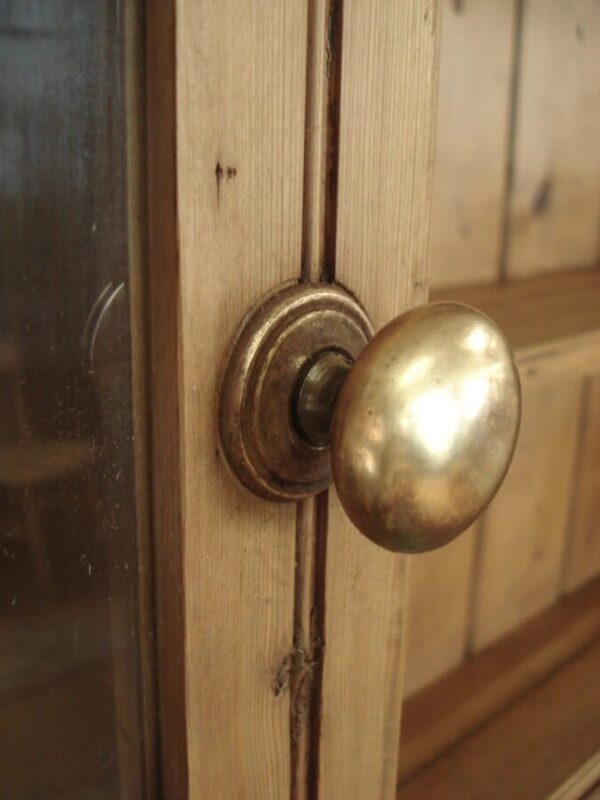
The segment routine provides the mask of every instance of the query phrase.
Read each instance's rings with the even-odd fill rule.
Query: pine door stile
[[[305,0],[196,3],[186,0],[149,4],[150,109],[156,116],[150,120],[150,204],[154,210],[150,260],[154,277],[155,501],[159,545],[157,562],[162,656],[161,680],[166,714],[169,693],[179,704],[168,718],[179,732],[178,748],[164,742],[165,794],[170,797],[237,798],[267,800],[289,795],[292,769],[290,751],[290,678],[294,630],[295,508],[265,503],[240,490],[225,472],[219,455],[214,422],[220,368],[239,321],[264,293],[283,281],[300,277],[301,254],[307,17]],[[153,152],[164,160],[153,167]],[[187,760],[187,782],[180,776]],[[162,120],[163,130],[151,129]]]
[[[410,306],[425,300],[437,71],[438,37],[437,3],[430,2],[343,3],[335,264],[335,278],[354,291],[378,327]],[[332,491],[330,499],[325,576],[325,643],[319,757],[319,800],[395,797],[402,692],[402,646],[406,572],[406,558],[382,550],[361,536],[351,525]]]
[[[377,326],[425,298],[438,42],[436,2],[395,2],[381,7],[337,0],[197,4],[189,0],[149,5],[149,183],[152,315],[154,516],[156,520],[160,688],[166,730],[176,734],[163,740],[163,786],[172,797],[235,798],[392,798],[395,789],[402,688],[401,666],[406,559],[377,548],[353,529],[335,500],[324,495],[295,507],[269,504],[245,494],[225,474],[215,437],[214,418],[220,367],[238,322],[265,292],[285,280],[339,280],[359,296]]]

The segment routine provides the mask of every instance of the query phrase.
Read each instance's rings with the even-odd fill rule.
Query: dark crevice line
[[[301,261],[301,281],[310,281],[312,277],[312,249],[314,245],[311,233],[311,206],[316,200],[316,189],[313,182],[318,179],[312,157],[315,131],[318,127],[319,122],[316,110],[316,101],[315,94],[317,90],[312,81],[312,73],[321,43],[315,40],[317,35],[318,27],[316,17],[318,10],[318,0],[308,0],[307,9],[307,34],[305,106],[305,121],[303,189]]]
[[[336,254],[339,138],[343,0],[308,0],[308,34],[307,47],[304,164],[304,188],[302,218],[301,280],[334,281]],[[325,606],[328,494],[324,493],[298,505],[296,523],[296,557],[294,597],[293,643],[290,659],[290,716],[291,800],[318,800],[319,791],[322,686],[325,646]],[[316,71],[319,81],[312,81]]]
[[[315,280],[315,272],[322,281],[333,281],[335,272],[338,180],[338,158],[341,78],[343,0],[308,0],[308,33],[306,79],[304,167],[304,187],[302,225],[301,281]],[[316,203],[319,207],[320,218],[317,224],[317,231],[313,229]],[[317,81],[312,80],[316,70],[324,72]],[[326,17],[324,30],[321,14]]]
[[[305,573],[304,552],[304,539],[306,526],[305,515],[309,501],[297,503],[296,512],[294,594],[293,619],[293,637],[292,658],[302,645],[304,627],[303,622],[303,595],[307,578]],[[290,758],[291,762],[290,779],[290,800],[302,800],[302,787],[298,785],[299,779],[304,770],[300,768],[299,761],[304,757],[301,740],[303,723],[302,710],[298,705],[296,698],[296,689],[293,671],[290,673]]]
[[[320,269],[320,280],[332,282],[335,277],[337,230],[338,188],[340,121],[342,57],[343,0],[330,0],[328,9],[326,39],[327,98],[326,119],[325,187],[323,260]]]
[[[321,704],[323,664],[325,641],[325,599],[328,496],[326,492],[297,506],[296,528],[293,648],[286,658],[283,671],[289,676],[290,708],[290,742],[291,776],[290,800],[316,800],[318,795]]]
[[[505,173],[503,207],[501,226],[501,237],[498,264],[498,275],[501,282],[507,280],[509,239],[510,235],[510,222],[511,204],[514,185],[514,165],[517,119],[523,38],[523,26],[524,0],[515,0],[512,71],[508,118],[507,149],[507,160]]]
[[[296,527],[293,629],[293,647],[286,659],[285,670],[289,676],[290,708],[290,743],[291,779],[290,800],[306,800],[308,765],[311,757],[310,738],[310,716],[312,703],[315,656],[312,644],[311,614],[314,603],[315,537],[316,526],[314,518],[315,500],[309,499],[297,505]]]
[[[328,493],[324,492],[315,499],[315,531],[316,545],[313,563],[313,600],[310,619],[310,636],[313,661],[312,690],[309,725],[310,739],[307,778],[307,795],[310,800],[318,800],[319,792],[320,762],[320,748],[322,693],[325,645],[325,607],[328,513]]]

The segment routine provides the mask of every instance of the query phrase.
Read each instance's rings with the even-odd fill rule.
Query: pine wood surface
[[[476,651],[518,625],[555,601],[560,596],[563,558],[568,534],[569,515],[578,437],[578,413],[581,402],[581,383],[572,382],[553,387],[551,392],[542,387],[524,393],[521,429],[518,446],[503,485],[486,513],[482,526],[481,550],[477,568],[471,637],[471,648]]]
[[[437,758],[458,742],[464,741],[504,710],[526,696],[533,688],[600,638],[600,581],[596,580],[509,634],[407,701],[404,712],[400,753],[400,784],[409,782],[414,774],[416,782],[428,763],[434,771]],[[486,768],[492,768],[495,758],[494,752],[489,752],[487,756],[482,751],[482,762],[487,758]],[[502,761],[499,750],[497,769],[510,772],[510,762]],[[593,689],[586,680],[581,682],[582,693]],[[536,721],[532,720],[524,726],[535,734]],[[549,698],[550,707],[558,716],[561,710]],[[536,732],[543,738],[544,729],[539,727]],[[598,704],[593,711],[598,721]],[[595,687],[598,681],[593,678],[589,680]],[[420,796],[409,792],[404,797]]]
[[[287,278],[338,278],[356,292],[378,324],[425,297],[438,39],[434,3],[402,2],[373,7],[352,3],[337,2],[201,4],[178,0],[153,6],[150,15],[150,181],[153,339],[154,511],[158,539],[157,564],[161,633],[161,695],[164,707],[164,785],[172,797],[254,798],[303,797],[392,797],[395,789],[401,695],[400,667],[406,560],[377,549],[353,530],[333,500],[328,520],[323,498],[296,508],[271,505],[250,497],[235,485],[222,466],[213,428],[220,368],[238,322],[262,294]]]
[[[271,4],[227,2],[206,4],[177,0],[175,20],[175,113],[177,248],[178,261],[177,304],[166,312],[179,331],[172,357],[177,365],[179,462],[177,494],[163,501],[179,503],[184,629],[185,705],[190,796],[208,798],[280,798],[291,782],[290,737],[290,655],[293,643],[295,551],[295,508],[273,505],[249,496],[233,482],[221,463],[214,424],[219,374],[230,341],[240,320],[263,294],[281,282],[300,275],[302,216],[306,49],[306,4],[298,1]],[[172,386],[162,385],[161,394],[168,395]]]
[[[584,583],[600,572],[600,377],[595,377],[587,382],[584,387],[582,416],[579,434],[579,442],[575,486],[571,502],[571,513],[569,523],[569,538],[565,560],[564,581],[563,588],[567,591],[571,591]]]
[[[434,117],[437,82],[438,25],[436,2],[417,0],[369,3],[354,0],[344,3],[340,114],[339,161],[335,278],[355,292],[377,327],[425,297],[433,154]],[[320,799],[392,798],[395,790],[400,716],[402,700],[402,635],[405,600],[405,559],[380,549],[354,530],[331,491],[327,548],[325,606],[325,657],[323,677],[320,764]]]
[[[439,99],[437,109],[437,133],[433,196],[432,233],[430,255],[430,286],[437,288],[494,280],[499,276],[506,191],[506,172],[509,153],[515,17],[517,3],[513,0],[471,0],[467,2],[443,0]]]
[[[546,800],[567,784],[575,773],[600,751],[600,683],[597,679],[600,662],[600,643],[596,643],[556,672],[550,675],[518,702],[513,704],[404,785],[398,791],[397,800],[444,799],[479,800],[483,797],[490,800]],[[560,797],[569,797],[568,793],[561,792]]]
[[[472,608],[472,592],[479,524],[475,523],[469,530],[442,549],[409,557],[409,586],[406,617],[405,636],[406,665],[404,680],[404,695],[408,697],[435,680],[462,661],[467,650]]]
[[[561,366],[566,370],[565,353],[575,360],[579,349],[586,353],[587,367],[583,361],[576,360],[580,375],[593,374],[600,369],[600,355],[589,361],[590,350],[596,348],[600,354],[600,270],[581,270],[573,273],[568,272],[520,281],[490,284],[478,284],[458,289],[445,289],[432,292],[431,299],[456,301],[475,306],[492,318],[505,333],[515,352],[522,379],[527,380],[542,370],[541,364],[545,361],[560,360]]]
[[[516,95],[511,187],[508,209],[506,268],[509,277],[522,277],[536,273],[597,265],[600,255],[600,98],[600,8],[595,0],[523,0]]]

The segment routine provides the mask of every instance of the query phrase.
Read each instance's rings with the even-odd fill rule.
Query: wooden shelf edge
[[[417,772],[449,749],[457,742],[472,733],[512,702],[522,697],[551,673],[561,667],[596,640],[600,641],[600,579],[596,579],[483,651],[406,701],[404,707],[399,759],[399,785],[403,784]]]
[[[597,677],[600,666],[600,640],[596,640],[520,698],[415,775],[398,789],[397,800],[454,800],[480,800],[484,797],[505,800],[578,800],[596,783],[600,745],[600,682]]]
[[[438,290],[431,293],[431,301],[445,300],[463,302],[478,308],[492,318],[506,334],[513,347],[523,380],[528,381],[563,376],[582,377],[600,373],[600,268],[553,274],[532,279]]]
[[[600,751],[589,759],[572,775],[547,798],[547,800],[581,800],[585,793],[596,787],[600,779]]]

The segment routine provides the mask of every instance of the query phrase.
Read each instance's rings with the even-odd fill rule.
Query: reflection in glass
[[[15,800],[34,798],[110,798],[143,796],[144,769],[143,710],[139,690],[143,668],[138,621],[139,569],[144,565],[136,519],[129,294],[122,10],[117,2],[50,0],[40,3],[0,0],[0,791],[0,797]]]

